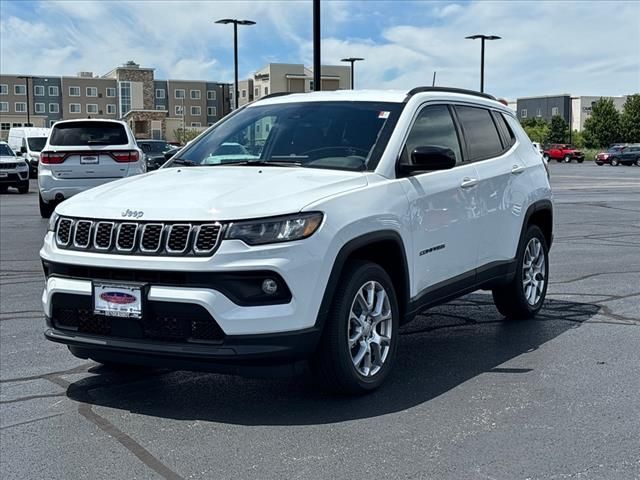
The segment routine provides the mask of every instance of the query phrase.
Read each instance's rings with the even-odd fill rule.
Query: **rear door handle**
[[[511,173],[516,175],[521,173],[524,172],[526,167],[522,165],[513,165],[512,170],[511,168]]]
[[[469,177],[464,177],[461,183],[461,188],[469,188],[473,187],[478,184],[478,179]]]

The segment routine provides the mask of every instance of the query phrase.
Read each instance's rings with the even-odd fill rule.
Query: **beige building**
[[[603,97],[597,96],[581,96],[579,97],[571,97],[571,126],[572,130],[583,131],[585,120],[591,116],[593,105]],[[612,100],[617,111],[621,113],[628,96],[619,96],[615,97],[604,97]]]
[[[105,78],[94,76],[92,72],[80,72],[76,77],[61,77],[61,105],[63,109],[62,115],[66,119],[89,118],[107,118],[116,119],[120,117],[118,110],[117,83],[115,79]]]

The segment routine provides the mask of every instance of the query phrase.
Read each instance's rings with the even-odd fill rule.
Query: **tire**
[[[596,162],[595,161],[596,165],[601,166],[603,165],[603,162]]]
[[[325,325],[321,341],[312,365],[318,379],[327,388],[337,393],[356,395],[373,391],[381,385],[389,374],[394,363],[398,339],[399,311],[394,286],[389,276],[383,268],[374,263],[366,261],[353,261],[346,265],[337,288]],[[382,299],[381,315],[375,315],[377,304]],[[369,292],[373,294],[373,310],[367,300]],[[381,333],[388,341],[376,343],[374,339],[381,339]],[[376,316],[384,318],[374,324]],[[382,297],[381,293],[386,293],[386,300]],[[348,345],[350,340],[354,341],[353,346]]]
[[[55,208],[55,204],[53,202],[49,203],[45,202],[42,198],[40,194],[39,196],[39,208],[40,214],[42,218],[50,218]]]
[[[614,158],[613,157],[610,161],[610,165],[613,166],[618,166],[619,164],[619,163],[618,159]]]
[[[29,192],[29,181],[27,181],[23,184],[18,186],[18,192],[21,194],[25,194]]]
[[[634,163],[636,166],[640,166],[640,157],[639,157],[635,159]]]
[[[564,160],[561,159],[556,159],[558,163],[560,163]]]
[[[570,163],[572,159],[571,158],[569,155],[566,155],[563,160],[564,160],[564,163]]]
[[[582,163],[584,162],[584,158],[579,158],[578,160],[577,158],[577,163],[581,164]]]
[[[545,299],[548,283],[548,248],[544,235],[538,226],[530,225],[527,229],[518,249],[516,273],[511,282],[493,290],[493,298],[498,311],[508,319],[525,319],[532,318],[541,308]],[[531,256],[538,252],[542,253],[542,257],[535,257],[532,261]],[[530,291],[525,286],[525,279],[529,281]],[[531,262],[531,268],[525,268],[525,263]],[[541,287],[535,285],[542,281]],[[530,275],[534,275],[536,280],[532,279]]]

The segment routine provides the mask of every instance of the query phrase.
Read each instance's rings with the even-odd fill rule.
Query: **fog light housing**
[[[278,289],[278,284],[275,280],[268,278],[262,281],[262,291],[267,295],[273,295],[277,293]]]

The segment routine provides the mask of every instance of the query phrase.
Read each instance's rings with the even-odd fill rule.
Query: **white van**
[[[23,157],[29,165],[30,175],[33,179],[37,175],[38,165],[41,152],[45,145],[50,132],[50,128],[32,127],[15,127],[10,129],[7,142],[13,151],[19,156]]]

